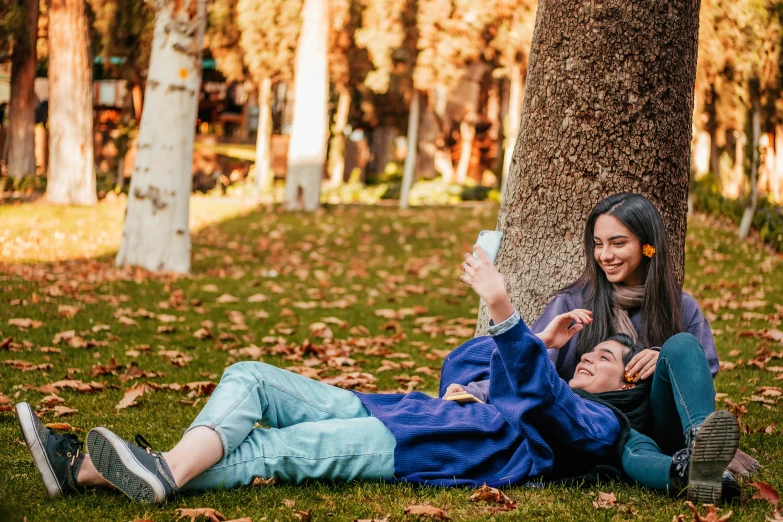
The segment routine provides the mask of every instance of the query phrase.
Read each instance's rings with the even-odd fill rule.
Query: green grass
[[[284,214],[271,207],[247,213],[236,205],[198,197],[193,211],[214,222],[193,234],[193,275],[187,278],[151,277],[139,271],[113,269],[111,253],[119,240],[123,205],[103,205],[90,209],[23,205],[0,208],[0,234],[4,264],[0,264],[0,340],[13,335],[15,351],[1,350],[0,359],[53,364],[51,370],[25,372],[0,364],[0,391],[15,402],[25,400],[37,407],[44,395],[35,388],[67,377],[104,383],[110,388],[93,394],[64,390],[58,394],[78,413],[58,419],[48,413],[44,420],[69,422],[83,436],[90,427],[104,424],[126,438],[141,432],[158,449],[169,449],[196,415],[204,399],[190,406],[185,392],[157,391],[142,396],[137,407],[115,410],[125,390],[137,381],[122,382],[119,375],[90,375],[91,366],[115,360],[120,364],[166,375],[141,380],[160,384],[216,380],[229,363],[250,358],[238,350],[254,345],[263,348],[263,361],[282,366],[303,365],[295,356],[305,338],[322,345],[323,340],[311,337],[309,325],[334,316],[348,323],[346,328],[329,323],[336,340],[405,334],[388,351],[409,353],[410,357],[390,360],[412,366],[376,373],[385,358],[369,349],[340,343],[358,370],[377,375],[377,390],[392,391],[407,387],[393,377],[418,376],[417,390],[434,394],[443,353],[469,337],[478,302],[457,279],[461,253],[467,251],[480,229],[495,227],[497,206],[426,208],[408,212],[376,207],[328,207],[317,215]],[[350,520],[390,515],[390,520],[409,520],[402,512],[410,504],[425,503],[446,509],[453,520],[667,520],[688,510],[680,500],[629,485],[607,484],[591,489],[552,487],[534,491],[523,487],[506,488],[506,493],[520,504],[514,512],[494,513],[487,504],[469,503],[470,490],[364,483],[261,487],[183,496],[162,505],[140,506],[113,492],[95,491],[59,500],[48,499],[20,436],[13,413],[0,413],[0,520],[176,520],[176,507],[213,507],[230,518],[289,521],[299,520],[284,501],[295,500],[295,510],[312,510],[313,520]],[[779,422],[772,434],[745,434],[740,447],[760,460],[765,467],[755,479],[783,489],[783,420],[779,402],[769,406],[749,400],[763,386],[782,386],[777,374],[745,363],[762,347],[780,354],[783,345],[741,334],[779,325],[783,316],[783,262],[755,243],[737,243],[732,232],[696,216],[689,226],[686,284],[711,315],[721,360],[738,363],[735,369],[722,371],[716,380],[718,392],[749,409],[741,420],[754,430]],[[765,502],[751,499],[753,488],[745,487],[741,501],[720,511],[734,510],[733,520],[762,520],[773,511]],[[87,340],[105,341],[107,346],[75,347],[60,342],[61,353],[42,352],[59,332],[73,329]],[[465,322],[465,329],[431,336],[417,327],[416,317],[442,316],[437,325]],[[395,321],[374,315],[373,310],[410,308],[423,305],[427,311]],[[193,359],[186,366],[177,368],[156,353],[161,349],[181,351]],[[280,335],[291,347],[286,355],[270,354],[264,336]],[[622,507],[593,509],[599,491],[613,491]],[[29,318],[44,322],[41,328],[21,331],[7,323],[10,318]],[[182,318],[172,324],[134,314],[141,309]],[[58,304],[84,308],[71,319],[59,316]],[[192,334],[210,320],[213,339],[199,340]],[[247,328],[232,327],[228,312],[242,312]],[[34,230],[43,249],[21,246]],[[138,324],[124,327],[115,315],[131,316]],[[223,293],[240,299],[235,303],[216,302]],[[157,333],[158,325],[175,325],[173,333]],[[321,362],[323,377],[340,373]],[[269,300],[250,303],[248,297],[261,293]],[[91,332],[96,324],[110,325],[108,331]],[[783,360],[771,359],[767,366],[783,366]],[[296,328],[289,336],[275,331]],[[98,248],[89,242],[106,238]],[[751,311],[741,308],[760,300]]]

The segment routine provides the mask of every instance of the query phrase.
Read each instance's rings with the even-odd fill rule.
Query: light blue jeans
[[[185,485],[182,490],[208,490],[250,485],[255,477],[272,478],[277,482],[298,484],[308,479],[341,480],[383,480],[393,478],[395,438],[381,421],[372,416],[355,394],[264,363],[242,362],[228,367],[208,402],[188,429],[204,426],[214,430],[220,437],[223,447],[223,456],[220,461]],[[264,428],[254,428],[257,422]]]

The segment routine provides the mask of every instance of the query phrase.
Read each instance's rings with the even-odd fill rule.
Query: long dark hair
[[[583,307],[593,311],[593,322],[579,334],[577,342],[577,353],[580,357],[602,341],[618,333],[613,329],[611,299],[613,287],[594,258],[594,227],[599,215],[613,215],[638,238],[642,245],[647,244],[654,246],[656,251],[652,258],[642,257],[644,272],[645,291],[641,311],[641,334],[638,341],[645,346],[661,346],[668,338],[683,331],[680,289],[675,279],[671,261],[667,234],[660,213],[648,199],[638,194],[622,193],[607,197],[599,202],[590,213],[584,228],[584,245],[585,267],[579,278],[562,291],[582,290],[584,298]]]

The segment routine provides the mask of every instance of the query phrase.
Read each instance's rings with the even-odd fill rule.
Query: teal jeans
[[[701,424],[715,409],[715,392],[712,376],[703,350],[695,337],[687,333],[680,333],[667,340],[661,349],[652,383],[650,403],[653,426],[652,438],[633,430],[622,454],[622,463],[625,474],[640,484],[653,489],[672,490],[669,478],[672,454],[685,447],[685,433],[693,427]]]
[[[354,393],[307,378],[267,364],[255,362],[241,362],[228,367],[208,402],[188,429],[203,426],[213,430],[219,435],[223,446],[223,456],[220,461],[185,485],[182,490],[209,490],[250,485],[255,477],[272,478],[277,482],[298,484],[308,479],[347,480],[380,480],[393,478],[395,438],[382,422],[372,416]]]

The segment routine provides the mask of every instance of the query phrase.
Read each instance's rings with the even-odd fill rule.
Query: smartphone
[[[503,232],[488,230],[484,230],[480,232],[476,242],[476,245],[481,247],[491,262],[494,264],[500,247],[501,240],[503,236]],[[475,253],[473,255],[476,259],[477,257]]]
[[[465,393],[456,394],[443,398],[446,400],[457,402],[458,404],[473,403],[479,403],[483,404],[485,403],[473,395],[469,393],[465,392]]]

